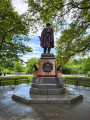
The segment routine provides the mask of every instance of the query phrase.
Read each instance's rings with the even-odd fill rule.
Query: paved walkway
[[[76,86],[75,88],[78,92],[84,96],[84,98],[83,100],[78,102],[71,105],[59,104],[35,104],[27,105],[29,106],[13,101],[11,97],[13,93],[17,91],[19,88],[28,85],[29,87],[29,84],[24,84],[20,85],[16,85],[0,87],[0,120],[90,120],[90,88],[89,90],[85,90],[87,89],[83,87],[79,87],[78,90]],[[69,86],[72,87],[74,86]]]
[[[0,77],[4,77],[17,76],[32,76],[34,74],[6,74],[5,76],[3,75]],[[87,73],[86,75],[84,74],[62,74],[62,76],[71,76],[84,77],[88,77]]]

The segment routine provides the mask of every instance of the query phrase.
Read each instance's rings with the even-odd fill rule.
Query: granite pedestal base
[[[31,84],[30,92],[31,94],[35,94],[38,95],[36,94],[41,95],[59,95],[65,93],[65,87],[64,89],[62,82],[61,84],[59,78],[33,78],[33,80]]]
[[[30,88],[30,92],[31,94],[40,95],[60,95],[65,93],[65,88],[51,89],[42,89],[34,88]]]
[[[83,96],[78,93],[78,92],[73,89],[68,90],[68,88],[65,89],[66,92],[64,94],[58,95],[37,95],[29,93],[29,91],[30,89],[31,91],[30,86],[28,86],[26,87],[20,88],[17,92],[13,94],[12,99],[18,102],[20,102],[26,104],[53,104],[51,103],[60,104],[71,104],[83,99]]]
[[[48,89],[56,89],[64,87],[63,86],[62,81],[61,83],[61,79],[57,78],[33,78],[31,85],[31,87],[35,88]]]

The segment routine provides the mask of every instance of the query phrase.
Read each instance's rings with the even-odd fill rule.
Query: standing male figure
[[[53,30],[50,26],[50,23],[47,23],[46,26],[46,28],[44,28],[41,34],[40,41],[41,41],[40,46],[42,46],[43,49],[44,47],[44,53],[46,53],[48,47],[48,54],[50,54],[51,47],[52,49],[54,46],[54,35]]]

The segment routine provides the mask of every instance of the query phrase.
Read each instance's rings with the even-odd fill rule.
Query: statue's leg
[[[48,48],[48,54],[50,54],[50,52],[51,48]]]
[[[46,53],[47,48],[44,48],[44,53]]]

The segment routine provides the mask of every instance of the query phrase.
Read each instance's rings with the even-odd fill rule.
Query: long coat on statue
[[[51,27],[48,27],[44,28],[41,34],[40,42],[41,40],[40,46],[42,46],[42,48],[53,48],[54,46],[54,38],[53,29]]]

